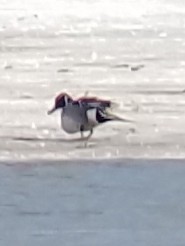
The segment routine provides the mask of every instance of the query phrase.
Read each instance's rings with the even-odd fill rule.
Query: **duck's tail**
[[[123,118],[111,113],[106,110],[102,111],[103,110],[97,110],[96,117],[98,122],[101,123],[108,121],[118,121],[128,123],[134,123],[134,121],[129,119]]]
[[[128,123],[134,123],[134,121],[130,119],[123,118],[119,116],[106,111],[106,117],[110,120],[114,121],[118,121]]]

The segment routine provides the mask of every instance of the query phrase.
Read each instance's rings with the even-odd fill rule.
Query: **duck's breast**
[[[69,117],[66,115],[62,115],[61,118],[61,123],[63,130],[67,132],[68,133],[76,133],[80,131],[80,124],[73,119],[74,118]]]

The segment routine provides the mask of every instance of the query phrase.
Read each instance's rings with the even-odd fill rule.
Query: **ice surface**
[[[118,246],[122,245],[133,246],[184,246],[185,239],[184,230],[184,199],[185,175],[184,160],[176,160],[185,157],[185,85],[184,81],[185,75],[185,2],[181,0],[119,0],[115,1],[107,0],[49,0],[45,1],[39,0],[1,0],[0,11],[0,160],[0,245],[5,246],[15,245],[22,246],[59,246]],[[135,120],[134,124],[111,123],[97,128],[87,148],[79,140],[79,135],[69,136],[60,129],[60,117],[59,112],[49,117],[46,112],[52,106],[54,96],[61,91],[67,91],[73,96],[79,96],[88,91],[92,95],[110,98],[119,105],[115,110],[119,115]]]
[[[185,29],[184,4],[180,1],[114,1],[50,1],[46,4],[41,1],[2,1],[0,18],[1,22],[0,31],[0,53],[0,124],[1,132],[0,155],[2,159],[38,158],[65,159],[75,158],[130,157],[185,157],[184,133],[185,117],[184,113],[185,109],[184,81],[185,71],[184,47]],[[80,135],[68,136],[60,128],[59,113],[49,117],[46,113],[48,109],[52,105],[54,96],[61,91],[66,91],[75,96],[82,95],[88,90],[90,94],[110,98],[119,104],[118,114],[135,120],[136,124],[127,124],[113,123],[97,128],[88,148],[81,148],[81,142],[72,139],[78,139]]]

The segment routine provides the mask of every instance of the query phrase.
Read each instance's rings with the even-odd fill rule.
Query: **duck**
[[[107,111],[107,108],[110,108],[111,104],[111,101],[97,98],[95,97],[82,97],[76,100],[72,100],[74,99],[66,93],[60,93],[55,99],[54,106],[47,112],[49,116],[50,115],[57,110],[61,110],[61,126],[64,131],[69,134],[80,133],[82,139],[89,140],[93,133],[95,128],[98,126],[111,121],[132,122],[131,120],[121,118]],[[90,132],[85,138],[84,136],[84,132]]]

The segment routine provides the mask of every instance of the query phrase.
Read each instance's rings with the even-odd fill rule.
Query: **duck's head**
[[[48,111],[48,112],[46,113],[51,114],[56,111],[56,110],[61,108],[61,109],[65,107],[66,105],[67,107],[67,104],[73,101],[72,97],[71,97],[66,93],[61,93],[55,98],[55,102],[53,108]]]

